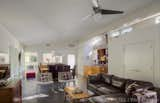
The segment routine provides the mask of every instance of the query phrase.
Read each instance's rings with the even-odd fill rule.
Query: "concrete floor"
[[[23,103],[67,103],[65,102],[64,101],[64,94],[63,92],[55,93],[52,91],[52,84],[38,84],[36,80],[26,80],[28,81],[23,81],[22,92],[24,101],[23,99]],[[45,95],[44,97],[42,96],[41,98],[41,95]]]
[[[23,103],[67,103],[64,99],[64,94],[63,92],[55,93],[53,92],[52,87],[53,87],[52,84],[40,84],[36,82],[38,81],[34,80],[24,80],[22,84],[22,88],[23,100],[24,98]],[[81,77],[82,78],[77,79],[76,84],[76,86],[81,88],[85,91],[87,91],[86,86],[86,81],[85,79]],[[42,97],[40,96],[43,95]]]

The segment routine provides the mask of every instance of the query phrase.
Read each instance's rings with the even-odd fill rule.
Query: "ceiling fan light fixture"
[[[92,0],[92,2],[94,6],[95,7],[99,7],[99,3],[98,5],[99,0]]]
[[[75,44],[68,44],[68,47],[75,47]]]
[[[48,43],[47,42],[46,47],[50,47],[52,45]]]
[[[96,13],[93,17],[96,22],[99,21],[102,17],[101,13]]]

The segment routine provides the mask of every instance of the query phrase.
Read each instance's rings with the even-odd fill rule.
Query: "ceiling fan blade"
[[[106,10],[102,9],[100,10],[102,15],[109,14],[121,14],[125,12],[121,11],[111,10]]]
[[[99,6],[99,0],[92,0],[93,6],[94,7],[98,8]]]

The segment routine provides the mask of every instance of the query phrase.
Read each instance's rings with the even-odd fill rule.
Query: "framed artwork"
[[[0,53],[0,64],[9,64],[9,54],[7,53]]]
[[[101,64],[106,64],[107,62],[107,60],[106,49],[99,49],[97,50],[98,54],[98,63]]]

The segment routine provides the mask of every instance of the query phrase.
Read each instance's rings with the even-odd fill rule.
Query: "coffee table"
[[[80,101],[78,100],[89,98],[90,97],[88,93],[84,92],[78,94],[74,94],[73,91],[77,88],[75,87],[66,87],[64,88],[65,96],[65,102],[67,97],[69,98],[67,99],[69,99],[71,103],[75,103]]]

